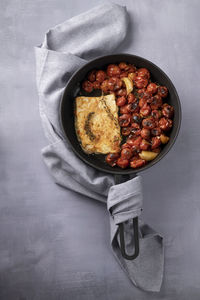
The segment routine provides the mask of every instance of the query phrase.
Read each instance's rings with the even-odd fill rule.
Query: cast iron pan
[[[169,78],[161,69],[151,62],[141,57],[129,54],[116,54],[114,55],[103,56],[89,62],[79,69],[70,79],[64,91],[60,108],[60,114],[61,126],[67,141],[71,144],[73,150],[85,163],[103,172],[113,174],[115,177],[115,183],[118,184],[129,179],[138,173],[151,167],[162,159],[166,155],[173,145],[177,137],[179,131],[181,120],[181,107],[179,97],[173,84]],[[118,167],[112,167],[105,163],[105,155],[86,154],[82,149],[76,135],[74,124],[74,100],[77,95],[96,96],[101,96],[101,91],[95,91],[89,94],[85,93],[81,90],[81,83],[85,78],[87,76],[88,72],[94,69],[104,69],[109,64],[114,63],[118,63],[121,62],[126,62],[134,65],[138,68],[142,67],[146,68],[151,72],[151,80],[167,87],[170,95],[165,100],[174,107],[174,112],[173,127],[170,133],[170,139],[156,158],[145,166],[138,169],[134,169],[130,168],[122,169]],[[121,248],[122,256],[126,259],[132,260],[138,256],[139,252],[138,221],[137,217],[133,219],[133,225],[135,245],[135,250],[133,255],[127,254],[125,250],[125,243],[124,238],[123,223],[121,223],[119,227]]]

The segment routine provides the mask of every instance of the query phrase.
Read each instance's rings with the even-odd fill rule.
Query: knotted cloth
[[[62,95],[65,87],[69,79],[74,72],[88,61],[98,56],[110,54],[122,43],[126,36],[128,25],[128,16],[126,8],[115,4],[104,4],[60,24],[51,29],[46,33],[44,41],[42,45],[35,48],[36,60],[36,74],[37,86],[39,97],[39,106],[40,114],[45,134],[50,144],[41,150],[44,160],[56,183],[79,193],[100,201],[107,203],[107,207],[110,219],[111,245],[113,252],[120,265],[132,282],[134,284],[144,290],[149,291],[159,291],[161,286],[163,275],[164,254],[162,237],[158,234],[146,224],[139,222],[139,237],[140,251],[139,255],[136,259],[131,261],[123,258],[120,250],[119,231],[118,224],[124,223],[126,247],[128,253],[133,253],[134,247],[132,224],[131,219],[141,214],[142,204],[142,196],[141,177],[137,176],[125,182],[119,184],[115,184],[113,176],[109,174],[103,173],[87,165],[76,156],[68,143],[65,139],[60,125],[59,116],[59,108]]]

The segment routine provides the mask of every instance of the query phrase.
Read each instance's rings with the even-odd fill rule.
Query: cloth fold
[[[46,137],[49,141],[49,145],[42,149],[42,154],[45,162],[57,184],[92,198],[106,203],[110,218],[111,245],[114,254],[122,268],[134,284],[144,290],[149,291],[159,291],[162,284],[164,255],[162,237],[147,225],[140,222],[139,230],[140,254],[135,260],[131,261],[125,260],[122,256],[120,250],[120,244],[118,230],[118,224],[124,222],[126,244],[128,252],[132,253],[134,244],[131,223],[130,219],[140,215],[142,207],[142,189],[140,176],[135,177],[127,181],[120,184],[116,184],[112,175],[103,173],[87,165],[76,156],[68,143],[64,138],[59,119],[59,107],[62,94],[67,83],[72,74],[89,60],[98,56],[112,53],[123,41],[126,35],[128,26],[128,15],[125,7],[110,3],[99,6],[89,11],[64,22],[49,30],[45,36],[45,40],[41,46],[35,48],[36,62],[36,78],[39,97],[39,107],[42,123]]]

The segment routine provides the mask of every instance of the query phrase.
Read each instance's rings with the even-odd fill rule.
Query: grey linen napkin
[[[127,245],[127,253],[133,253],[133,237],[130,219],[141,214],[142,202],[142,195],[141,178],[138,176],[126,182],[115,185],[113,176],[98,171],[82,162],[73,152],[70,146],[64,138],[60,125],[59,116],[59,108],[61,97],[67,82],[72,74],[89,60],[98,56],[112,53],[123,41],[126,35],[128,26],[128,15],[125,7],[114,4],[104,4],[60,24],[51,29],[46,33],[44,43],[40,46],[35,48],[36,60],[36,75],[39,98],[39,108],[44,131],[46,136],[50,144],[41,151],[45,162],[57,184],[92,198],[106,203],[110,218],[111,244],[113,252],[119,263],[130,279],[135,285],[146,291],[159,291],[161,286],[163,275],[164,254],[162,237],[147,225],[140,222],[139,230],[140,254],[135,260],[131,261],[126,260],[121,256],[118,228],[118,223],[125,222],[125,237]]]

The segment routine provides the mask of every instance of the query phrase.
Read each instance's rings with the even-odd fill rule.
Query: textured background
[[[183,120],[179,138],[170,153],[157,165],[143,173],[144,189],[144,207],[143,216],[147,222],[165,236],[165,269],[164,280],[161,292],[157,294],[142,292],[131,284],[116,262],[110,250],[108,217],[104,205],[56,186],[44,165],[39,150],[47,144],[42,131],[38,110],[38,99],[35,84],[35,66],[33,46],[40,44],[47,29],[102,2],[101,0],[0,0],[0,89],[1,93],[0,110],[0,300],[58,299],[89,300],[174,299],[172,300],[200,299],[200,210],[199,195],[200,191],[199,174],[200,161],[199,154],[200,141],[199,136],[199,101],[200,23],[199,19],[200,1],[176,0],[137,0],[115,1],[127,6],[131,19],[127,40],[117,52],[127,52],[146,57],[162,68],[174,82],[182,102]]]

